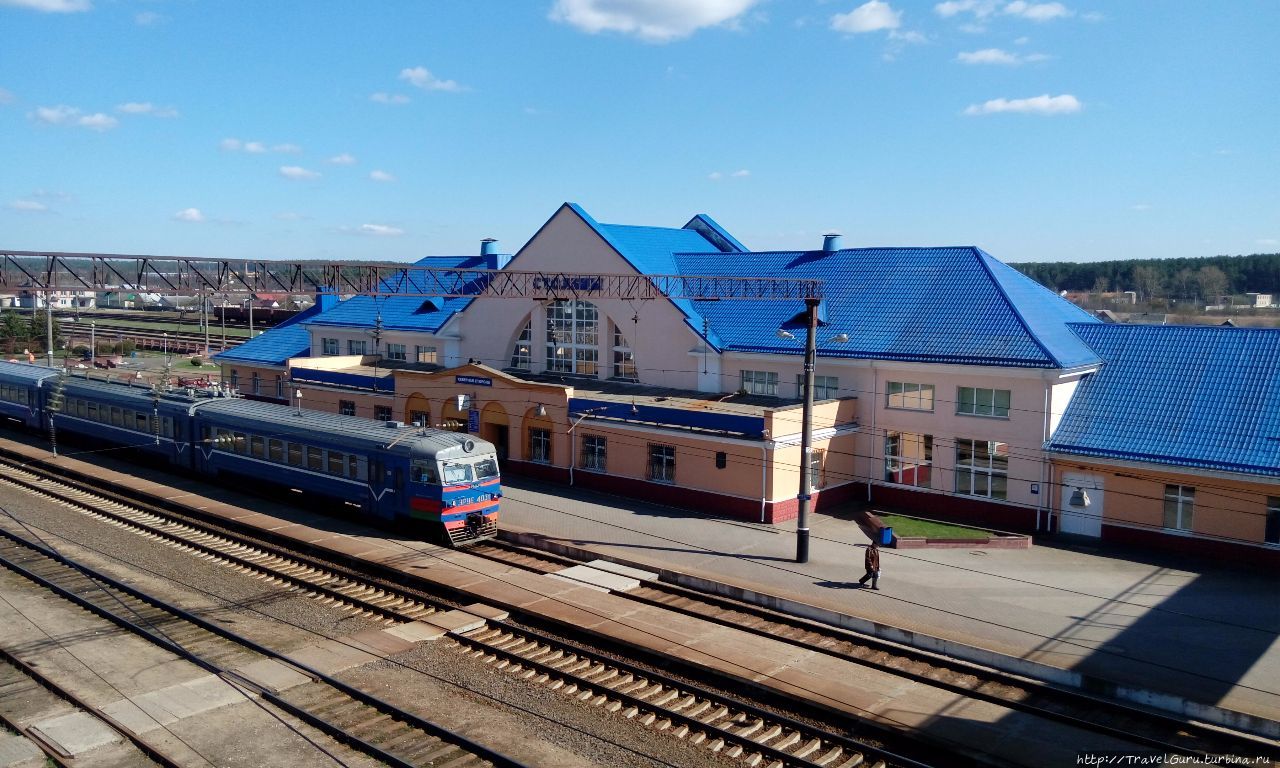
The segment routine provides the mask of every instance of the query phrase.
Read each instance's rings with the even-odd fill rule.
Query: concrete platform
[[[1215,706],[1233,705],[1268,723],[1277,719],[1277,659],[1271,645],[1280,627],[1280,615],[1272,616],[1275,581],[1212,573],[1217,587],[1181,612],[1160,609],[1169,597],[1204,575],[1042,547],[977,555],[953,550],[882,554],[882,592],[865,592],[850,588],[861,572],[862,537],[853,524],[825,517],[815,521],[811,563],[794,564],[795,531],[712,519],[597,495],[569,494],[563,486],[509,484],[503,504],[503,529],[552,545],[782,607],[815,612],[853,625],[968,647],[1002,658],[1024,657],[1046,668],[1076,671],[1136,622],[1146,638],[1145,615],[1211,625],[1213,647],[1237,666],[1247,657],[1249,665],[1208,692]],[[1073,764],[1079,751],[1131,751],[1134,745],[1042,721],[995,705],[972,701],[790,645],[633,602],[571,580],[552,579],[450,550],[373,533],[346,522],[324,519],[317,523],[334,538],[299,532],[309,538],[465,594],[501,610],[519,610],[726,674],[742,682],[788,692],[841,712],[917,730],[940,740],[982,744],[998,757],[1020,765]],[[1202,685],[1186,692],[1204,695],[1204,671],[1221,672],[1221,659],[1206,658],[1198,635],[1162,626],[1149,641],[1112,654],[1115,670],[1152,686],[1183,673]],[[244,505],[272,514],[275,528],[297,524],[304,512],[205,489],[218,497],[209,510],[245,520]],[[314,666],[365,663],[354,648],[312,648]],[[424,622],[451,631],[464,631],[447,612]],[[1247,633],[1256,633],[1251,656],[1235,644]],[[115,466],[96,475],[124,470],[117,480],[128,485],[135,470]],[[461,612],[479,627],[484,618]],[[1113,665],[1098,665],[1089,671],[1112,671]]]
[[[30,739],[20,735],[6,735],[0,737],[0,768],[38,768],[45,765],[45,754]]]
[[[584,565],[568,567],[547,576],[583,585],[604,591],[625,592],[639,587],[640,581],[634,578],[623,576],[603,570]]]
[[[97,718],[85,712],[75,712],[32,725],[29,730],[61,755],[73,758],[78,757],[96,748],[121,741],[121,736]]]

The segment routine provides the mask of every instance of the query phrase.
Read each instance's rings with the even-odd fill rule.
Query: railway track
[[[0,565],[70,602],[197,665],[242,690],[259,697],[354,750],[396,767],[447,765],[463,768],[490,766],[517,768],[522,764],[460,736],[416,714],[393,705],[191,613],[74,562],[36,542],[32,542],[9,531],[0,531]],[[279,694],[236,671],[262,659],[273,659],[310,677],[312,681]]]
[[[1275,746],[1263,739],[1173,717],[918,650],[778,612],[673,585],[645,581],[640,588],[628,591],[625,597],[827,654],[1005,706],[1176,754],[1193,757],[1274,753]],[[542,573],[551,573],[581,562],[549,553],[489,540],[469,548],[471,554]]]
[[[770,707],[725,693],[734,684],[708,685],[698,683],[693,675],[678,675],[650,665],[628,661],[618,650],[592,648],[513,621],[492,619],[480,628],[450,634],[445,642],[462,656],[488,665],[498,673],[515,676],[670,737],[683,739],[749,766],[837,768],[984,764],[974,757],[955,754],[954,747],[929,745],[877,724],[860,724],[815,709],[797,718],[784,713],[783,708],[795,709],[795,702],[775,701]],[[0,483],[21,487],[77,511],[211,561],[217,562],[343,609],[392,624],[417,620],[436,612],[462,607],[462,603],[424,594],[384,580],[361,575],[344,566],[200,522],[184,515],[148,508],[5,462]]]

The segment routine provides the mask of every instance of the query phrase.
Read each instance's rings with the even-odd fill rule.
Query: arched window
[[[510,368],[527,371],[531,369],[532,351],[532,321],[529,320],[516,340],[512,351]]]
[[[598,375],[599,339],[599,312],[595,305],[588,302],[576,300],[555,300],[546,307],[546,333],[547,371],[594,376]]]

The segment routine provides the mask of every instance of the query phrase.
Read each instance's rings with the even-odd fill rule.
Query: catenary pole
[[[809,559],[809,517],[811,494],[812,417],[814,398],[814,374],[816,358],[816,336],[818,321],[817,309],[820,299],[807,298],[805,319],[806,325],[806,344],[804,360],[804,397],[802,415],[801,465],[798,497],[797,546],[796,563],[806,563]]]

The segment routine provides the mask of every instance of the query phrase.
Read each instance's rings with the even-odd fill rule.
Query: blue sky
[[[1280,105],[1280,2],[1107,2],[811,0],[534,0],[475,2],[241,2],[234,0],[0,0],[0,248],[261,258],[396,259],[475,252],[485,236],[514,251],[565,201],[576,201],[604,222],[680,226],[695,213],[708,213],[752,249],[817,247],[825,230],[843,231],[846,246],[979,245],[1005,261],[1199,256],[1280,251]]]

